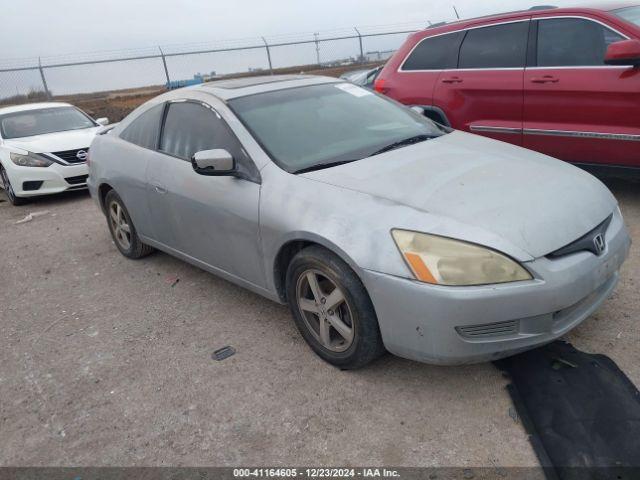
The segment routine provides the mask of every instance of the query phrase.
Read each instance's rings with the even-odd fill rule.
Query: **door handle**
[[[541,77],[535,77],[531,78],[531,82],[534,83],[544,84],[545,83],[558,83],[559,79],[555,77],[548,75]]]
[[[442,83],[452,84],[457,83],[461,83],[464,81],[459,77],[449,77],[447,78],[443,78],[442,81],[441,79]]]
[[[154,188],[157,193],[163,194],[167,193],[167,190],[165,186],[159,183],[152,183],[152,184]]]

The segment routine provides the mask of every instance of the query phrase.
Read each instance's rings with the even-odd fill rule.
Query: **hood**
[[[302,174],[306,178],[371,195],[490,232],[535,258],[548,254],[570,243],[594,228],[608,217],[614,210],[617,202],[607,188],[592,175],[569,164],[529,150],[471,134],[456,131],[438,138],[344,165]]]
[[[13,147],[35,153],[40,153],[55,152],[85,148],[89,147],[94,137],[103,127],[98,126],[93,128],[66,131],[13,139],[8,139],[4,141],[4,145],[8,147]]]

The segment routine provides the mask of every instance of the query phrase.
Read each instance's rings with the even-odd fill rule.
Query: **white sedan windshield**
[[[347,83],[334,83],[279,90],[232,99],[228,104],[276,163],[287,171],[294,172],[312,167],[358,160],[372,155],[391,144],[418,137],[422,140],[442,135],[447,131],[419,114],[394,102],[360,87]]]
[[[64,131],[81,129],[93,127],[97,125],[87,116],[80,111],[73,107],[56,107],[34,110],[30,110],[0,115],[0,131],[2,138],[7,139],[18,138]]]

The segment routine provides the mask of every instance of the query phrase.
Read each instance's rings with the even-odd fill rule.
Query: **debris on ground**
[[[511,382],[507,387],[516,411],[529,437],[530,442],[540,462],[550,473],[545,477],[562,480],[590,478],[638,478],[635,466],[640,465],[640,448],[637,440],[640,436],[640,392],[626,374],[608,356],[581,352],[565,341],[557,341],[545,346],[494,362],[498,368],[510,374]]]
[[[558,370],[564,367],[578,368],[577,367],[577,365],[565,359],[558,357],[557,357],[553,359],[553,361],[552,366],[553,370]]]
[[[225,346],[225,347],[219,349],[213,352],[212,357],[212,359],[219,361],[221,361],[232,356],[236,353],[236,351],[233,347],[229,346]]]
[[[43,216],[49,214],[49,210],[45,210],[47,211],[35,212],[30,213],[20,220],[15,222],[16,225],[26,223],[31,221],[35,218],[41,216]]]

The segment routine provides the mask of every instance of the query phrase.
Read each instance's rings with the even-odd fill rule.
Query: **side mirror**
[[[424,116],[425,112],[425,110],[423,107],[417,106],[412,106],[411,109],[412,110],[417,113],[423,116]]]
[[[633,39],[631,40],[627,40],[611,43],[608,48],[605,57],[605,64],[609,65],[630,66],[640,66],[640,40]]]
[[[231,175],[236,174],[235,163],[232,155],[226,149],[214,149],[196,152],[191,159],[194,170],[198,173],[204,175],[218,176]]]
[[[106,117],[102,117],[97,119],[96,118],[96,123],[97,123],[102,126],[106,126],[109,125],[109,119]]]

